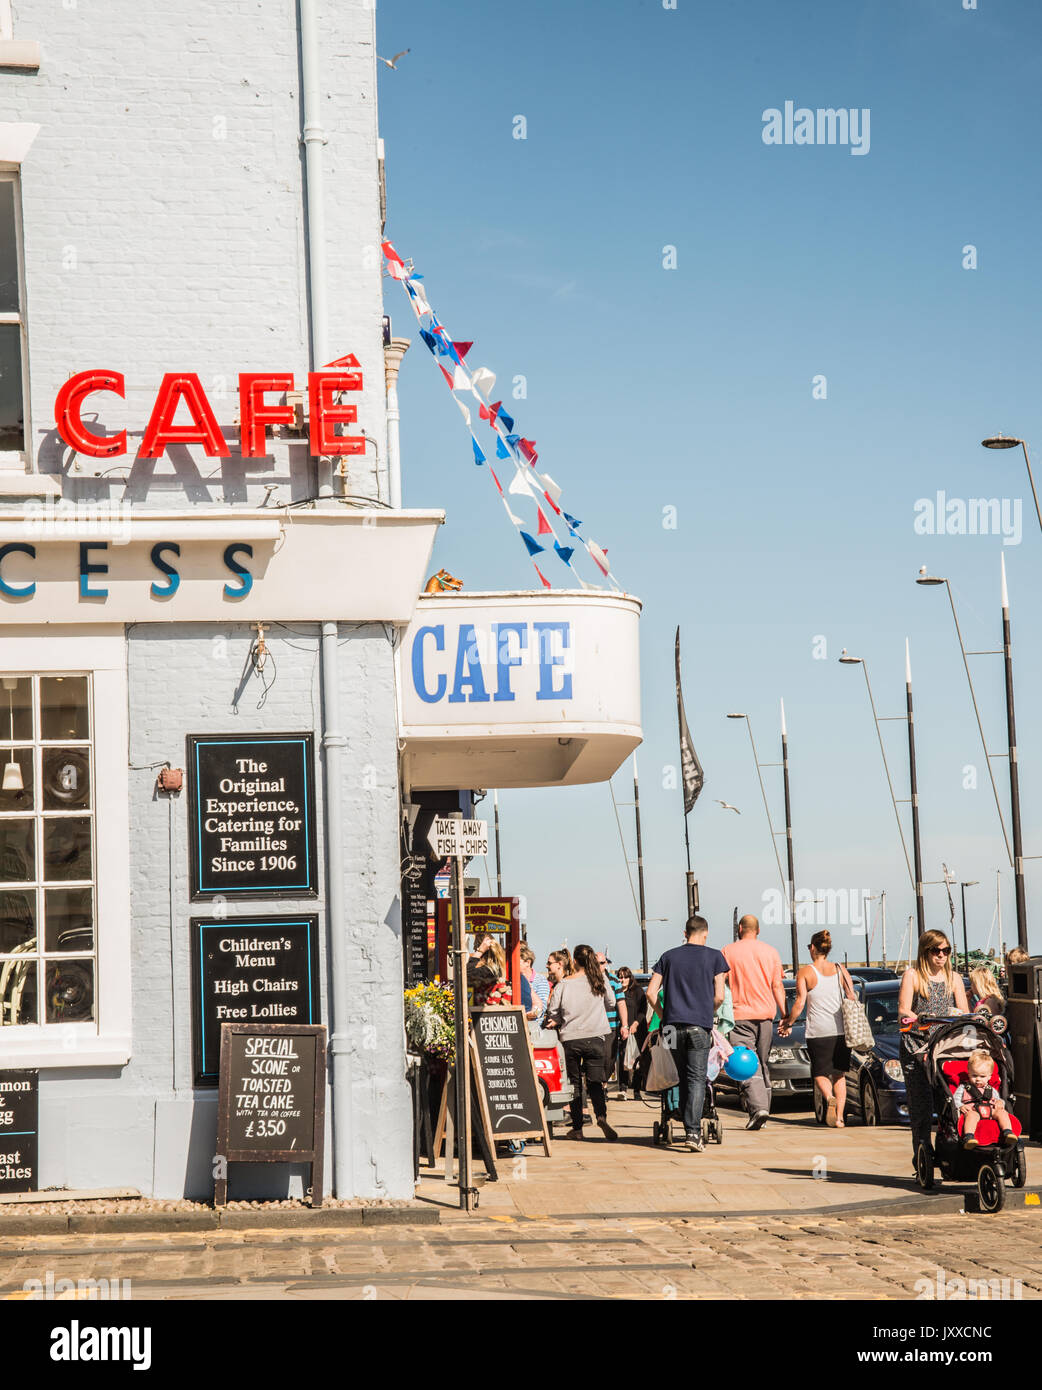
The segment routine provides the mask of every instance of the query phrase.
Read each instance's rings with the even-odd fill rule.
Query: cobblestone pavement
[[[911,1299],[933,1295],[939,1277],[950,1292],[952,1279],[991,1281],[980,1288],[1010,1297],[1042,1298],[1042,1209],[1022,1206],[996,1216],[849,1217],[791,1218],[500,1219],[476,1214],[466,1224],[386,1230],[265,1231],[119,1236],[41,1237],[31,1241],[0,1238],[0,1291],[22,1291],[27,1280],[130,1280],[132,1299],[577,1299]]]

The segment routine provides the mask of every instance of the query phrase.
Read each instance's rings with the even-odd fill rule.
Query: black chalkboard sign
[[[320,1020],[319,986],[318,919],[316,915],[275,915],[234,918],[193,918],[190,922],[193,992],[193,1056],[196,1085],[217,1085],[223,1023],[259,1024],[270,1023],[313,1025]]]
[[[406,988],[428,980],[427,875],[427,861],[425,856],[414,855],[408,858],[402,880],[402,923],[404,968]]]
[[[38,1072],[34,1070],[0,1071],[0,1193],[18,1193],[36,1191],[38,1187]]]
[[[322,1205],[326,1060],[326,1031],[324,1026],[223,1024],[221,1031],[220,1083],[218,1102],[218,1149],[215,1184],[215,1205],[227,1203],[228,1165],[233,1162],[311,1163],[312,1167],[311,1205]]]
[[[317,897],[316,839],[313,738],[312,733],[244,736],[229,735],[189,736],[187,742],[190,834],[189,838],[190,894],[193,901],[222,897],[236,898]]]
[[[476,1008],[470,1010],[481,1091],[485,1099],[490,1135],[495,1140],[529,1137],[541,1137],[549,1154],[549,1139],[527,1024],[522,1005]]]

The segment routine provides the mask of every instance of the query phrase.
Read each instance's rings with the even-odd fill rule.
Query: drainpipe
[[[353,1190],[350,1133],[349,1027],[351,1016],[343,948],[345,935],[341,850],[342,842],[342,751],[347,741],[341,729],[338,650],[339,632],[337,622],[321,623],[320,687],[322,700],[326,849],[326,907],[329,936],[328,973],[332,997],[332,1036],[330,1042],[333,1133],[333,1188],[338,1197],[348,1196]],[[320,121],[319,38],[315,0],[298,0],[303,106],[302,138],[305,151],[305,186],[307,221],[307,270],[310,313],[310,369],[317,370],[327,361],[327,297],[322,148],[328,140]],[[317,460],[320,499],[333,497],[331,460]]]
[[[330,1042],[332,1086],[334,1191],[338,1197],[348,1197],[353,1191],[350,1132],[351,1101],[350,1092],[350,1049],[349,1029],[351,1017],[347,969],[342,950],[345,938],[342,850],[342,750],[348,742],[341,728],[338,649],[339,634],[337,622],[321,623],[321,655],[320,672],[323,725],[322,743],[325,773],[325,804],[327,911],[330,950],[328,968],[332,999],[332,1036]]]
[[[327,293],[322,148],[328,140],[321,122],[321,95],[319,71],[319,35],[315,0],[298,0],[303,108],[302,140],[305,152],[305,186],[307,221],[307,253],[308,297],[310,309],[310,364],[312,372],[317,370],[327,362]],[[333,498],[332,460],[317,460],[319,498]]]
[[[397,379],[403,357],[410,345],[410,339],[394,337],[384,347],[387,415],[388,467],[390,504],[393,509],[400,509],[402,504],[399,429],[400,416],[397,391]]]

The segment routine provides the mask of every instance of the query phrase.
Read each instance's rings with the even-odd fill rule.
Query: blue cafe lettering
[[[490,624],[491,641],[485,632],[479,636],[473,624],[461,623],[456,634],[454,654],[447,642],[445,624],[435,624],[419,627],[413,639],[411,651],[412,682],[417,695],[424,703],[511,702],[517,698],[513,685],[513,669],[523,666],[534,667],[538,674],[536,700],[572,700],[572,673],[566,669],[571,651],[571,623],[563,621],[512,621]]]
[[[109,542],[92,540],[78,543],[78,577],[80,598],[108,598],[107,578]],[[177,592],[181,577],[176,563],[180,555],[179,543],[161,541],[151,547],[150,560],[158,575],[150,587],[151,596],[158,598],[168,598]],[[223,596],[232,599],[243,599],[252,589],[253,576],[240,557],[253,558],[253,548],[250,544],[234,543],[224,547],[222,561],[230,577],[223,586]],[[28,542],[11,542],[0,546],[0,597],[19,599],[31,598],[36,593],[36,580],[16,584],[4,578],[4,562],[9,555],[18,554],[36,560],[36,546]]]

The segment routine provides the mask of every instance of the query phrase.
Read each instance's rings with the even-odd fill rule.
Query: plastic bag
[[[719,1028],[714,1027],[712,1031],[712,1041],[707,1063],[707,1078],[710,1082],[715,1081],[727,1060],[734,1050]]]
[[[671,1052],[661,1041],[651,1047],[651,1059],[647,1077],[643,1089],[647,1092],[653,1093],[665,1091],[679,1084],[679,1074]]]
[[[626,1041],[623,1059],[623,1065],[625,1070],[630,1071],[636,1066],[640,1051],[637,1042],[635,1034],[630,1033]]]

